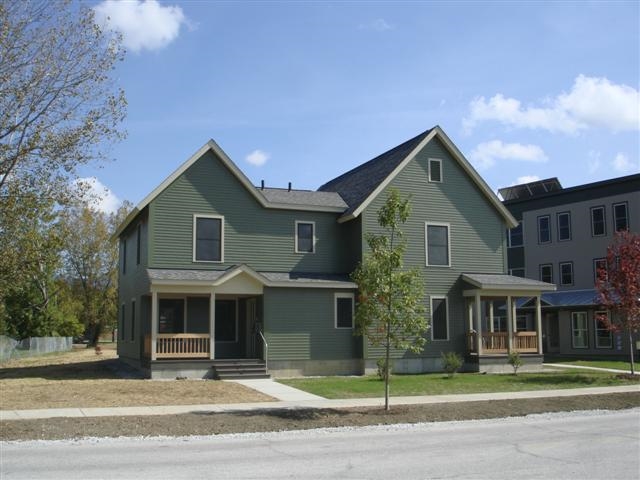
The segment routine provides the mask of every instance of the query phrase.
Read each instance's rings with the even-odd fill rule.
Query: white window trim
[[[546,263],[544,264],[540,264],[539,267],[539,280],[544,282],[542,272],[543,271],[543,267],[550,267],[551,269],[551,281],[547,283],[553,283],[554,278],[553,271],[553,264],[551,263]]]
[[[354,328],[355,318],[355,296],[353,293],[337,292],[334,295],[334,328],[342,330],[351,330]],[[337,323],[338,319],[338,315],[337,302],[338,298],[347,298],[351,299],[352,311],[352,322],[351,327],[338,327]]]
[[[425,236],[425,265],[431,267],[447,268],[451,268],[452,264],[451,259],[451,228],[449,223],[433,222],[425,222],[425,230],[424,228]],[[428,226],[443,226],[447,227],[447,236],[448,246],[447,244],[448,252],[448,257],[446,265],[429,265],[428,248]]]
[[[224,236],[225,238],[224,229],[224,216],[219,215],[205,214],[193,214],[192,242],[192,261],[195,263],[208,263],[219,264],[224,263]],[[196,260],[196,237],[197,219],[199,218],[219,219],[221,223],[220,236],[221,234],[220,256],[220,260]]]
[[[443,183],[444,178],[443,177],[442,159],[433,158],[429,158],[428,160],[429,174],[429,182],[436,183]],[[432,179],[431,172],[431,162],[438,162],[440,166],[440,180],[436,180]]]
[[[521,227],[521,232],[522,244],[513,246],[512,243],[511,234],[513,229],[508,229],[507,232],[507,247],[510,248],[520,248],[524,247],[524,224],[522,221],[518,222],[520,227]]]
[[[315,221],[295,220],[294,245],[294,252],[297,254],[312,254],[316,253],[316,230]],[[312,249],[310,252],[298,250],[298,224],[312,224]]]
[[[607,235],[606,214],[606,210],[605,206],[596,206],[590,208],[591,231],[592,237],[603,237]],[[594,227],[594,221],[593,212],[596,210],[601,210],[602,212],[604,232],[601,234],[596,234]]]
[[[623,202],[619,202],[612,205],[613,221],[613,229],[614,233],[618,231],[617,226],[617,222],[618,218],[616,214],[616,207],[622,205],[626,206],[625,207],[625,217],[627,226],[627,230],[630,230],[629,208],[628,203],[629,202],[624,201]]]
[[[551,228],[550,215],[541,215],[537,217],[537,230],[538,244],[542,245],[551,243],[552,239],[552,233]],[[545,217],[548,221],[548,236],[549,240],[545,241],[541,241],[541,235],[540,220]]]
[[[566,211],[556,213],[557,221],[557,232],[558,242],[567,242],[572,240],[571,212]],[[568,238],[564,238],[564,239],[560,237],[561,233],[560,218],[566,215],[568,219]]]
[[[572,261],[568,261],[564,262],[559,262],[559,284],[563,286],[569,286],[574,285],[575,281],[574,275],[575,275]],[[563,275],[562,266],[564,265],[570,265],[571,269],[571,283],[564,283],[563,280]]]
[[[571,344],[573,349],[589,349],[588,323],[588,315],[586,311],[578,311],[576,312],[571,312]],[[588,345],[582,346],[575,346],[575,337],[574,333],[576,330],[574,327],[574,314],[584,314],[586,319],[585,325],[586,333],[585,338]]]
[[[449,308],[448,297],[443,295],[431,295],[429,300],[430,304],[430,317],[431,323],[430,327],[431,335],[431,341],[436,342],[445,342],[450,341]],[[445,300],[446,314],[446,339],[434,339],[433,316],[433,300],[443,299]]]
[[[598,331],[603,329],[598,328],[598,318],[600,315],[604,315],[608,318],[610,318],[610,315],[608,311],[596,311],[593,318],[594,324],[594,347],[597,349],[612,350],[614,345],[613,338],[613,333],[611,330],[607,330],[609,334],[610,341],[610,346],[598,346]]]

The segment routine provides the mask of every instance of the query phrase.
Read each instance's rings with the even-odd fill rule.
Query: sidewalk
[[[189,413],[219,413],[281,409],[326,408],[341,408],[379,406],[384,406],[384,399],[379,397],[354,399],[324,399],[269,380],[258,382],[245,380],[244,382],[255,382],[251,387],[280,399],[274,402],[192,405],[121,407],[95,408],[74,408],[0,411],[0,421],[11,420],[40,419],[63,417],[91,417],[157,415],[169,415]],[[390,405],[407,405],[461,402],[561,397],[631,392],[640,392],[640,385],[629,386],[527,391],[423,396],[390,397]]]
[[[570,369],[587,370],[606,372],[613,373],[625,374],[629,374],[631,372],[628,370],[624,370],[607,368],[587,366],[573,365],[565,364],[547,363],[543,363],[543,367],[550,368]],[[634,375],[640,375],[640,372],[635,372]]]

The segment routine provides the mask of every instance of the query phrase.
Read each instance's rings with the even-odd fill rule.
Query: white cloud
[[[618,152],[615,157],[611,163],[612,167],[619,173],[629,173],[640,169],[640,165],[635,165],[629,160],[628,156],[623,153]]]
[[[542,106],[523,106],[519,100],[505,97],[501,92],[487,100],[483,96],[475,98],[470,104],[470,113],[463,121],[463,126],[468,133],[479,123],[487,121],[496,121],[506,125],[520,128],[539,129],[570,134],[590,128],[602,128],[612,131],[640,130],[640,96],[638,90],[623,84],[613,84],[607,78],[587,77],[580,74],[575,80],[570,92],[558,94],[555,98],[544,101]]]
[[[511,186],[529,183],[537,181],[541,180],[540,179],[540,177],[536,175],[526,175],[524,176],[518,177],[515,182],[512,183]]]
[[[396,27],[390,24],[382,18],[378,18],[368,23],[359,25],[359,28],[365,30],[371,30],[381,32],[394,29]]]
[[[270,157],[269,154],[258,149],[253,151],[245,157],[246,161],[251,164],[259,167],[264,165]]]
[[[86,189],[88,199],[92,207],[106,213],[115,213],[121,205],[122,201],[107,187],[100,182],[96,177],[87,177],[85,178],[80,178],[75,181],[75,185],[82,189]]]
[[[124,46],[134,52],[139,52],[143,50],[157,50],[166,46],[178,37],[182,25],[187,24],[187,20],[180,6],[161,6],[157,0],[104,0],[94,7],[97,23],[105,27],[122,33]]]
[[[486,169],[491,167],[495,164],[497,160],[511,160],[531,162],[546,162],[548,159],[542,148],[536,145],[528,144],[526,145],[518,143],[504,143],[499,140],[492,140],[492,141],[481,143],[474,148],[469,155],[470,159],[475,166],[480,169]]]

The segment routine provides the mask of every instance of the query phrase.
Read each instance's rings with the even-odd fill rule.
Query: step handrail
[[[265,353],[264,357],[265,363],[265,370],[268,374],[268,344],[264,335],[261,329],[258,329],[257,331],[261,338],[264,344],[265,348]]]

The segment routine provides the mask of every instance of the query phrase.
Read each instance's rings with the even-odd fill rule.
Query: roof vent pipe
[[[265,184],[264,180],[261,180],[261,190],[264,190]]]
[[[292,185],[292,184],[290,181],[288,184],[288,191],[291,191]]]

